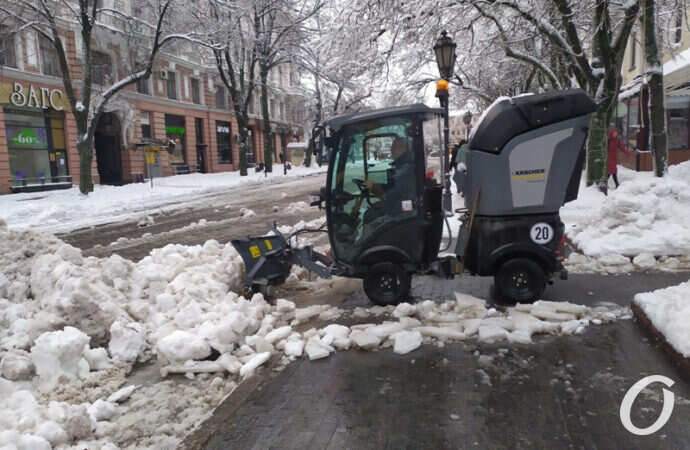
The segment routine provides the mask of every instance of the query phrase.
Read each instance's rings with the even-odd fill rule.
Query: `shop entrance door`
[[[106,184],[119,185],[123,183],[122,163],[120,145],[120,123],[116,115],[112,113],[105,113],[100,118],[96,132],[94,141],[96,152],[98,172],[100,177],[100,184]]]

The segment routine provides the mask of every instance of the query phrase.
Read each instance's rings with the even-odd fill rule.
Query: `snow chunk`
[[[416,311],[416,306],[408,303],[402,303],[398,304],[393,312],[393,317],[399,318],[413,315]]]
[[[111,337],[108,347],[111,356],[114,360],[124,362],[133,362],[147,349],[145,328],[139,323],[135,322],[124,323],[120,321],[115,321],[110,328]]]
[[[30,379],[34,375],[35,369],[33,362],[25,352],[20,352],[12,353],[8,352],[0,361],[0,375],[9,380],[13,381]]]
[[[315,335],[308,339],[305,350],[310,360],[314,360],[324,358],[329,356],[334,349],[329,345],[324,344],[318,336]]]
[[[491,324],[487,325],[480,325],[478,332],[479,334],[479,341],[482,342],[491,343],[507,339],[508,337],[508,331],[505,329],[496,325]]]
[[[402,331],[393,335],[392,337],[394,341],[394,352],[400,354],[406,354],[420,347],[422,343],[422,334],[418,331]]]
[[[292,326],[284,326],[273,330],[266,335],[265,339],[268,343],[273,344],[278,341],[287,338],[292,332]]]
[[[211,354],[211,348],[207,342],[201,338],[188,332],[180,330],[177,330],[169,335],[159,340],[156,348],[159,354],[167,360],[171,362],[182,362],[188,360],[201,360],[207,357]]]
[[[662,333],[668,342],[675,350],[686,358],[690,358],[690,281],[678,285],[645,293],[636,294],[633,301],[641,308],[657,330]]]
[[[270,357],[270,352],[263,352],[255,355],[247,362],[241,367],[239,373],[242,378],[246,378],[252,375],[257,368],[265,363]]]
[[[88,364],[83,358],[84,347],[88,345],[90,339],[84,332],[72,327],[66,327],[61,331],[43,333],[36,341],[31,350],[31,358],[36,368],[36,373],[47,388],[54,388],[62,377],[71,378],[80,378],[84,373],[83,367],[86,363],[88,373]]]
[[[105,370],[109,369],[113,367],[109,359],[108,354],[105,348],[100,347],[93,349],[85,349],[84,356],[88,363],[91,370]]]
[[[304,346],[304,341],[300,339],[292,339],[294,340],[289,340],[285,343],[284,352],[286,356],[302,357]]]
[[[40,422],[40,424],[36,427],[36,435],[48,441],[53,446],[57,446],[65,444],[69,441],[69,437],[63,428],[57,423],[51,420]]]
[[[295,303],[291,301],[284,299],[277,299],[276,304],[276,310],[281,313],[285,313],[292,312],[295,310]]]
[[[96,421],[110,420],[117,412],[117,407],[115,403],[98,399],[92,405],[88,407],[88,412],[94,419]]]
[[[113,393],[107,398],[107,402],[112,403],[120,403],[128,399],[132,394],[139,386],[134,385],[131,385],[124,387]]]
[[[651,253],[640,253],[639,255],[635,256],[633,260],[633,264],[637,267],[642,270],[648,270],[654,268],[656,265],[656,260]]]
[[[375,334],[372,333],[367,330],[362,330],[354,329],[350,335],[350,339],[360,348],[366,350],[371,350],[378,347],[381,342],[381,338]]]

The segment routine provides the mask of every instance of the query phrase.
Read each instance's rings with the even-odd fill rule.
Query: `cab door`
[[[387,247],[414,262],[419,256],[417,229],[419,194],[417,178],[418,169],[416,164],[414,126],[412,117],[393,117],[349,125],[340,130],[339,137],[329,169],[327,214],[329,223],[329,231],[334,254],[339,262],[351,265],[363,264],[362,257],[375,248]],[[394,160],[391,147],[396,139],[406,142],[407,156],[406,165]]]

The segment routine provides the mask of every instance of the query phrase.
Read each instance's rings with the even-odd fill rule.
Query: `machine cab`
[[[429,153],[440,150],[442,145],[440,121],[444,111],[418,104],[336,117],[325,124],[331,135],[326,141],[330,155],[326,192],[326,204],[329,236],[335,261],[350,275],[365,277],[372,267],[380,263],[392,264],[409,273],[417,271],[437,257],[442,232],[441,187],[440,183],[441,167],[426,158]]]

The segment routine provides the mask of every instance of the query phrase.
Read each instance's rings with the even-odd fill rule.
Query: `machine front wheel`
[[[528,303],[539,299],[546,287],[546,276],[540,265],[531,259],[523,258],[514,258],[503,263],[494,277],[496,292],[498,299],[512,303]]]
[[[365,292],[371,301],[376,304],[381,306],[396,305],[407,299],[411,286],[411,276],[401,267],[395,264],[386,262],[377,264],[373,266],[365,277],[363,283]]]

